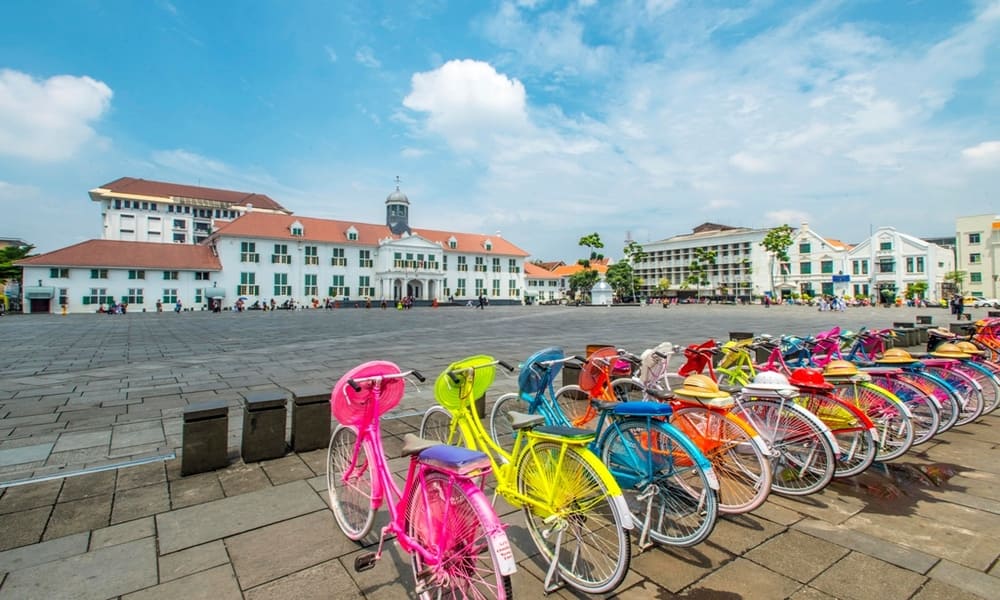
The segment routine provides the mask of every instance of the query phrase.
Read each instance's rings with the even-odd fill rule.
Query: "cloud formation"
[[[86,76],[58,75],[43,80],[15,70],[3,69],[0,73],[0,154],[42,162],[53,162],[68,159],[98,136],[93,126],[107,111],[111,103],[112,91],[106,84]]]

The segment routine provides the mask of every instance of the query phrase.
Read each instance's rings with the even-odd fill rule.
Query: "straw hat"
[[[837,359],[829,362],[824,369],[823,374],[826,377],[850,377],[858,374],[858,369],[856,365],[848,361]]]
[[[882,358],[876,360],[877,363],[896,364],[907,364],[917,362],[917,359],[913,358],[906,350],[899,348],[890,348],[884,352]]]
[[[937,347],[934,351],[930,353],[933,356],[941,358],[954,358],[959,359],[972,357],[969,353],[962,351],[956,344],[950,343],[944,343]]]
[[[981,349],[976,346],[971,342],[967,341],[960,341],[955,344],[961,352],[967,353],[971,355],[977,355],[984,354],[985,351]]]
[[[716,382],[706,375],[700,374],[693,374],[688,376],[684,379],[683,386],[674,392],[678,395],[710,399],[727,397],[729,394],[720,390]]]

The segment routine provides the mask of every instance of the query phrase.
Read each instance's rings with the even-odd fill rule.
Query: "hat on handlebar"
[[[850,377],[858,374],[858,369],[856,365],[848,361],[839,359],[830,361],[823,370],[823,375],[826,377]]]
[[[884,352],[883,356],[875,361],[876,363],[895,364],[907,364],[917,362],[917,359],[913,358],[906,350],[899,348],[890,348]]]
[[[700,374],[693,374],[686,377],[683,382],[683,386],[675,391],[676,395],[710,399],[728,397],[728,393],[720,390],[716,382],[706,375]]]
[[[745,387],[760,390],[784,390],[793,389],[793,387],[784,375],[775,371],[762,371],[755,375],[751,383]]]
[[[954,358],[958,359],[971,357],[971,355],[962,351],[955,343],[943,343],[930,353],[933,356],[941,358]]]
[[[801,389],[802,388],[814,390],[829,390],[834,387],[824,379],[822,370],[816,368],[802,367],[794,370],[789,379],[789,383]]]
[[[960,341],[955,344],[961,351],[967,353],[971,355],[976,355],[983,354],[985,351],[981,349],[976,346],[971,342],[967,341]]]

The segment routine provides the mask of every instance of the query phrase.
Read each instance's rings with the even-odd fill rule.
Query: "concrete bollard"
[[[330,396],[331,392],[330,388],[316,386],[292,389],[292,420],[290,437],[292,450],[296,452],[302,452],[327,447],[330,437],[331,425]]]
[[[228,412],[227,403],[223,400],[218,400],[187,405],[183,410],[182,455],[181,475],[188,475],[210,471],[227,466],[228,462],[227,436],[228,432]]]
[[[243,460],[247,463],[282,457],[287,453],[286,434],[286,393],[278,390],[269,390],[248,393],[245,399],[241,452]]]

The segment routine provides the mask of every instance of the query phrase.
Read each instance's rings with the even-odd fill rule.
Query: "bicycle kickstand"
[[[543,586],[543,591],[546,595],[552,592],[562,588],[564,584],[558,574],[559,562],[563,535],[568,525],[567,522],[556,515],[552,515],[546,518],[543,522],[547,524],[558,521],[548,532],[543,532],[543,536],[548,537],[554,530],[556,533],[555,545],[551,562],[547,570]]]
[[[640,552],[643,552],[655,544],[649,540],[649,532],[651,527],[652,507],[653,499],[659,492],[658,487],[654,484],[650,484],[642,493],[637,496],[637,501],[646,501],[646,512],[638,542]]]

